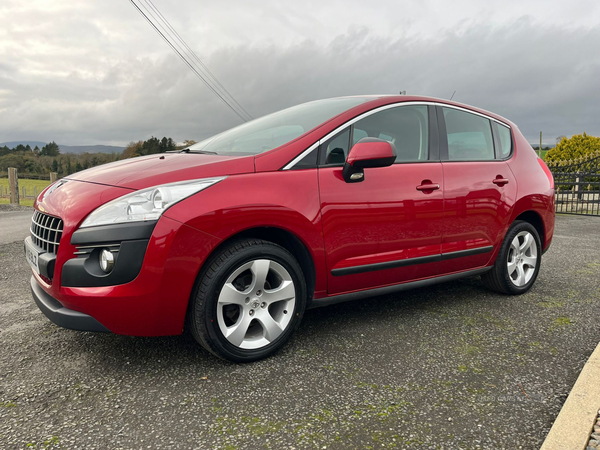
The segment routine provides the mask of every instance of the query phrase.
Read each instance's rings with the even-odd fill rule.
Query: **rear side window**
[[[490,120],[477,115],[460,110],[444,107],[443,110],[446,127],[449,160],[494,160],[494,147]]]
[[[503,159],[507,158],[510,154],[512,150],[512,146],[511,131],[509,128],[499,124],[496,124],[497,128],[500,147],[497,151],[498,155],[497,154],[498,159]]]

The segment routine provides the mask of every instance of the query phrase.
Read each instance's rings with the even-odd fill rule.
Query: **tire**
[[[528,291],[534,283],[538,275],[541,263],[542,249],[540,238],[536,229],[530,223],[523,221],[515,221],[508,230],[494,265],[491,270],[482,275],[483,284],[491,290],[508,295],[519,295]]]
[[[269,356],[284,346],[301,322],[306,306],[307,290],[303,272],[295,258],[284,248],[271,242],[257,239],[244,239],[233,243],[210,258],[197,280],[188,311],[188,327],[196,340],[208,351],[221,358],[235,362],[252,362]]]

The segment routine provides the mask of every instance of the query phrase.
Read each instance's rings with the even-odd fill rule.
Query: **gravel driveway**
[[[139,338],[69,331],[53,325],[35,307],[28,289],[29,270],[22,255],[22,242],[0,244],[0,449],[40,448],[95,449],[137,448],[226,449],[283,448],[538,449],[586,360],[600,340],[600,218],[558,216],[555,242],[545,257],[536,287],[521,297],[507,297],[488,292],[474,279],[309,311],[292,342],[273,358],[249,365],[236,365],[215,359],[200,348],[188,335],[164,338]],[[0,214],[0,230],[4,225],[8,213]]]

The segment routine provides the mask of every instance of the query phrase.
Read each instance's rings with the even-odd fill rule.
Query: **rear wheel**
[[[199,277],[188,315],[188,324],[193,335],[200,344],[216,356],[236,362],[251,362],[268,356],[283,346],[300,323],[306,306],[306,287],[302,270],[293,256],[285,249],[271,242],[255,239],[249,239],[236,242],[223,250],[208,262],[208,267]]]
[[[506,294],[517,295],[527,292],[534,283],[538,275],[541,261],[541,242],[536,229],[530,223],[522,221],[515,221],[508,230],[495,263],[491,270],[482,275],[483,284],[492,290]]]

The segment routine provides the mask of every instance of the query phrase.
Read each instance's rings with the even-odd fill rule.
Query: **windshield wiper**
[[[179,153],[190,153],[209,154],[218,155],[218,153],[217,152],[202,150],[192,150],[189,148],[185,148],[180,150],[179,149]]]

